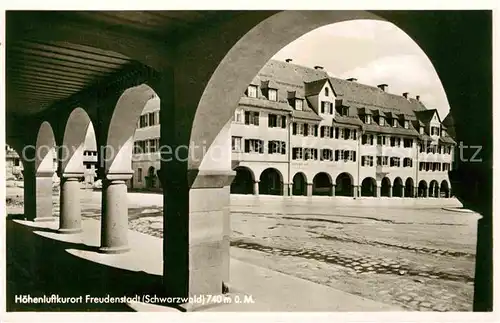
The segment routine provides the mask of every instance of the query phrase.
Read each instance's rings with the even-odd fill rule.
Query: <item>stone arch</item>
[[[435,198],[439,197],[439,183],[436,181],[438,180],[432,180],[429,184],[429,197],[435,197]]]
[[[407,197],[414,197],[414,182],[412,178],[410,177],[408,177],[405,182],[404,192],[404,196]]]
[[[283,195],[283,177],[279,170],[275,168],[267,168],[262,172],[260,176],[259,189],[259,194],[268,195]]]
[[[328,173],[324,172],[320,172],[314,176],[313,180],[312,195],[322,195],[331,196],[332,194],[332,179],[330,175]]]
[[[381,191],[380,195],[382,196],[389,197],[391,192],[391,183],[389,178],[388,177],[384,177],[381,182]]]
[[[283,11],[275,13],[260,13],[238,22],[229,20],[227,28],[231,29],[231,35],[219,42],[207,43],[203,44],[195,37],[183,47],[179,49],[179,54],[190,58],[176,67],[182,74],[194,78],[208,80],[203,88],[197,89],[202,96],[193,95],[188,89],[184,89],[185,100],[191,102],[196,108],[193,114],[193,120],[189,138],[190,146],[196,156],[205,156],[201,147],[193,147],[197,143],[206,142],[208,146],[212,145],[221,130],[232,117],[242,93],[264,64],[275,54],[286,45],[310,31],[323,26],[344,21],[362,19],[385,20],[374,13],[364,11]],[[192,61],[197,59],[197,52],[206,64],[208,70],[204,71],[194,69]],[[202,162],[199,158],[190,158],[188,162],[188,169],[199,169]],[[209,125],[205,122],[208,116],[212,120]],[[227,91],[227,84],[231,84],[232,91]],[[213,37],[220,38],[215,30]],[[212,54],[207,56],[208,51]]]
[[[400,177],[396,177],[393,182],[392,195],[394,197],[403,197],[404,186],[403,183],[402,179]]]
[[[418,197],[427,197],[428,191],[428,186],[426,181],[425,180],[421,180],[419,183],[418,188]]]
[[[75,108],[71,113],[66,123],[61,151],[60,155],[61,159],[61,173],[80,174],[84,174],[84,153],[88,132],[91,125],[91,120],[85,110],[81,108]],[[95,140],[95,133],[94,136],[94,144],[96,147]]]
[[[159,104],[159,98],[151,87],[145,83],[125,90],[118,100],[114,109],[108,129],[104,158],[105,173],[132,174],[132,156],[134,144],[133,140],[138,119],[145,108],[147,104]]]
[[[450,196],[450,187],[448,181],[444,180],[443,180],[440,185],[440,191],[441,195],[447,198],[451,197]]]
[[[377,195],[377,188],[376,181],[375,179],[371,177],[366,177],[368,178],[363,179],[361,186],[361,196],[369,196],[376,197]]]
[[[234,179],[231,184],[230,191],[233,194],[254,194],[254,188],[255,176],[253,171],[248,167],[243,166],[239,166],[235,168],[236,175]]]
[[[344,173],[339,174],[336,179],[335,195],[338,196],[353,196],[354,192],[353,185],[353,178],[351,174],[346,172],[342,172]]]
[[[306,175],[302,172],[297,172],[293,177],[292,195],[299,195],[306,196],[307,194],[307,179]]]

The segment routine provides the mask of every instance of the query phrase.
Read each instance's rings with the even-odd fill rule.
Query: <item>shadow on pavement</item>
[[[95,251],[95,247],[55,240],[35,234],[33,231],[47,231],[47,229],[29,227],[11,220],[6,220],[6,249],[7,271],[6,307],[7,311],[133,311],[130,307],[122,303],[85,303],[85,296],[98,297],[104,297],[108,295],[116,297],[133,297],[150,293],[160,289],[162,284],[162,277],[143,272],[120,269],[92,262],[69,254],[66,249],[78,249]],[[16,301],[15,296],[29,295],[33,297],[51,296],[53,294],[63,297],[78,297],[83,296],[83,302],[62,304],[52,303],[24,304]]]

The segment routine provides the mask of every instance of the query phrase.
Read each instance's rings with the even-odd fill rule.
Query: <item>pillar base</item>
[[[98,250],[99,253],[108,254],[118,254],[125,253],[131,250],[129,246],[120,246],[118,247],[100,247]]]
[[[65,234],[73,234],[80,233],[84,230],[81,228],[69,228],[67,229],[61,228],[57,230],[58,233]]]
[[[54,221],[58,218],[54,217],[37,217],[32,219],[33,222],[45,222]]]

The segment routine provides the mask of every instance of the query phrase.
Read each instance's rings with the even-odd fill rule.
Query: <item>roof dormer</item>
[[[278,87],[276,83],[272,80],[261,81],[261,87],[263,94],[268,100],[273,101],[278,101]]]
[[[297,91],[288,91],[287,94],[287,98],[288,100],[290,105],[296,110],[303,110],[304,106],[304,97],[300,95]]]

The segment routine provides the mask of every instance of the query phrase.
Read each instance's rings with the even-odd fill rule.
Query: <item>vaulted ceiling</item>
[[[141,63],[123,53],[122,48],[136,48],[137,52],[151,53],[165,48],[207,24],[213,23],[237,14],[236,12],[192,11],[119,11],[35,12],[11,11],[6,13],[6,89],[7,99],[6,106],[7,112],[19,115],[35,114],[94,85],[112,80],[114,75],[120,75],[123,71]]]

